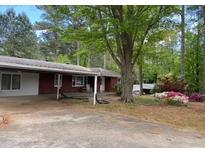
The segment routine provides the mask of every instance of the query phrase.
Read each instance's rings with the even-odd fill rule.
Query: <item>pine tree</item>
[[[1,54],[6,55],[20,57],[33,58],[37,58],[39,53],[38,54],[37,45],[37,37],[34,31],[31,23],[28,18],[24,13],[20,14],[16,14],[13,9],[8,9],[5,14],[0,14],[0,40]]]

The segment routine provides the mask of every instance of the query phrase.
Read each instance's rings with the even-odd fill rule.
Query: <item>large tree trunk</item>
[[[132,39],[130,34],[126,32],[123,32],[121,35],[121,39],[125,42],[122,42],[123,57],[122,55],[121,58],[121,64],[122,82],[122,101],[127,102],[132,102],[133,100],[133,94],[132,96],[133,88],[134,79],[133,76],[133,67],[132,60],[133,44]]]
[[[133,94],[132,96],[133,86],[134,81],[133,78],[133,68],[130,62],[130,64],[129,64],[124,61],[123,62],[121,68],[121,76],[122,92],[121,97],[122,101],[127,102],[132,102],[133,100]]]
[[[182,5],[181,16],[181,78],[184,79],[185,75],[185,56],[184,58],[185,52],[185,9],[184,5]]]

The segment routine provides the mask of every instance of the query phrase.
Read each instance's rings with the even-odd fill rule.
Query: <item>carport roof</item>
[[[0,56],[0,68],[6,68],[19,69],[26,70],[43,71],[50,72],[67,73],[84,74],[95,75],[99,75],[99,72],[96,72],[89,68],[86,68],[81,66],[69,64],[64,64],[52,62],[48,62],[46,61],[29,59],[13,57],[5,56]]]
[[[120,74],[117,73],[113,71],[101,68],[91,68],[91,70],[97,73],[97,72],[100,73],[100,76],[114,77],[120,78]]]

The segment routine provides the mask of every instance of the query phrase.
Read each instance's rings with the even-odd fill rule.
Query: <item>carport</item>
[[[53,81],[46,85],[46,88],[50,90],[52,94],[56,92],[56,99],[59,100],[59,95],[60,89],[65,87],[69,85],[64,85],[63,77],[69,76],[69,82],[73,84],[70,86],[71,91],[81,92],[81,89],[85,87],[84,77],[89,76],[94,76],[93,103],[94,105],[96,102],[97,85],[98,83],[97,81],[99,73],[87,68],[80,66],[68,64],[63,64],[51,62],[21,58],[2,56],[0,56],[0,80],[1,78],[0,87],[0,96],[16,96],[35,95],[39,95],[39,88],[42,84],[39,80],[41,74],[48,74],[50,75],[45,77],[45,81],[49,80],[49,78],[55,79]],[[80,82],[81,78],[79,77],[83,77],[83,83]],[[73,81],[73,78],[77,80]]]

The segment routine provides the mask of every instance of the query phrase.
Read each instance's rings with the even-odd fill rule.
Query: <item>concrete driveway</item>
[[[45,148],[54,147],[82,147],[110,147],[115,148],[142,147],[205,147],[205,138],[195,132],[182,130],[178,130],[170,126],[140,120],[135,118],[122,115],[113,114],[108,112],[92,112],[87,109],[79,109],[72,105],[69,105],[69,101],[66,103],[61,103],[54,100],[50,100],[44,97],[15,97],[13,98],[0,98],[0,115],[5,115],[8,119],[8,125],[0,127],[0,147],[47,147]]]

